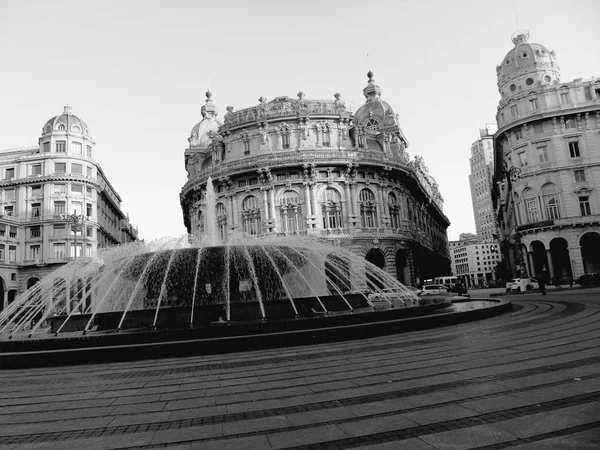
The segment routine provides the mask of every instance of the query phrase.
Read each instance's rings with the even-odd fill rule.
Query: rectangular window
[[[50,151],[50,144],[51,143],[47,142],[43,144],[43,152],[45,153],[49,153]]]
[[[53,246],[53,253],[55,258],[62,259],[65,257],[66,244],[64,243],[55,243]]]
[[[16,246],[9,246],[8,257],[9,255],[9,261],[16,261]]]
[[[73,163],[71,165],[71,173],[74,174],[81,174],[83,173],[81,164],[77,164]]]
[[[65,236],[66,234],[66,224],[64,223],[60,223],[62,224],[54,224],[53,227],[53,236]]]
[[[535,197],[534,199],[527,199],[526,202],[528,222],[530,223],[534,223],[539,221],[539,214],[538,201]]]
[[[526,154],[527,153],[523,152],[518,153],[518,154],[520,166],[521,167],[527,166],[526,155]]]
[[[538,148],[539,162],[541,163],[545,163],[549,161],[548,152],[547,147],[543,146],[545,147],[540,147]]]
[[[35,164],[31,166],[31,175],[34,176],[40,176],[42,173],[42,165],[40,164]]]
[[[86,236],[89,237],[93,237],[93,227],[86,227]]]
[[[54,214],[57,215],[65,215],[66,211],[66,206],[65,201],[55,201],[54,204]]]
[[[72,153],[76,155],[81,155],[83,154],[82,149],[82,144],[79,142],[72,142]]]
[[[561,102],[562,104],[566,104],[570,103],[570,94],[567,92],[561,92],[560,95]]]
[[[4,215],[9,216],[13,216],[14,208],[13,206],[5,206],[4,209]]]
[[[574,170],[575,181],[578,182],[585,182],[586,180],[585,175],[585,171],[581,169],[582,170]]]
[[[73,193],[82,194],[83,192],[83,186],[80,184],[71,184],[71,192]]]
[[[42,197],[43,195],[42,186],[40,185],[36,185],[31,187],[31,196],[35,198]]]
[[[60,152],[62,153],[66,152],[66,141],[56,141],[56,152]]]
[[[539,108],[537,99],[530,99],[529,102],[530,106],[530,110],[533,111],[537,111]]]
[[[515,139],[518,140],[522,139],[523,138],[523,134],[521,129],[518,129],[514,131]]]
[[[579,145],[578,141],[572,141],[568,143],[571,158],[581,157],[580,152]]]
[[[92,204],[88,203],[86,203],[86,216],[91,217],[92,215]]]
[[[91,199],[93,196],[93,192],[91,187],[86,187],[86,196]]]
[[[41,217],[41,203],[32,203],[31,213],[31,217]]]
[[[558,197],[555,193],[544,197],[544,201],[546,212],[546,218],[552,220],[560,218],[560,213],[559,208]]]
[[[4,244],[0,244],[0,260],[4,261],[5,259],[5,246]]]
[[[34,260],[38,260],[40,256],[40,246],[38,245],[32,245],[30,246],[29,259]]]
[[[35,227],[30,227],[30,237],[33,238],[37,238],[41,237],[41,227],[39,226],[33,226]]]
[[[88,145],[87,147],[86,145],[86,156],[90,158],[92,157],[92,147]]]
[[[87,177],[92,178],[93,176],[92,168],[88,166],[86,168],[86,173]]]
[[[71,209],[72,209],[74,214],[79,215],[83,214],[82,213],[82,203],[80,202],[71,202]]]
[[[7,168],[5,171],[5,180],[10,180],[14,178],[15,176],[15,169],[13,168]]]
[[[7,189],[5,192],[5,200],[8,201],[14,201],[15,199],[15,189]]]
[[[17,236],[17,227],[11,225],[9,228],[9,237],[12,238],[16,238]]]
[[[591,210],[589,201],[589,197],[579,197],[579,201],[580,211],[582,216],[587,216],[591,215]]]
[[[511,105],[510,108],[511,116],[514,118],[518,116],[518,109],[517,105]]]
[[[54,187],[54,193],[57,194],[66,194],[67,190],[67,185],[65,184],[55,184]]]
[[[61,174],[65,174],[66,172],[66,163],[62,162],[62,163],[55,162],[57,163],[54,163],[55,173]]]
[[[572,118],[565,120],[565,128],[568,129],[572,129],[577,128],[577,126],[576,119]]]

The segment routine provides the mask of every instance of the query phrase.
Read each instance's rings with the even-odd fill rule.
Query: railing
[[[43,182],[54,179],[74,179],[84,181],[88,181],[97,182],[97,178],[93,176],[89,176],[82,174],[70,173],[62,172],[58,172],[47,175],[18,177],[14,177],[7,179],[0,180],[0,186],[4,185],[8,185],[12,184],[26,182],[24,181],[30,182],[35,179],[36,182]]]

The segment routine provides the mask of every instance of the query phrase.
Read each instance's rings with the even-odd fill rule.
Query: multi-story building
[[[48,120],[42,129],[39,145],[0,151],[0,308],[4,308],[18,294],[35,284],[57,267],[75,258],[95,256],[97,248],[131,242],[137,239],[137,230],[132,227],[120,206],[121,198],[112,186],[95,157],[95,143],[86,123],[71,113],[71,108],[66,106],[63,113]]]
[[[454,275],[461,279],[464,285],[468,287],[482,287],[496,280],[496,269],[502,258],[497,244],[491,243],[483,243],[479,241],[477,236],[470,233],[462,233],[459,237],[459,241],[450,241],[449,245],[451,257],[452,269]]]
[[[209,91],[202,112],[203,119],[192,130],[184,157],[188,180],[180,193],[184,222],[190,235],[199,235],[204,231],[204,194],[209,176],[214,184],[217,197],[216,212],[219,239],[225,241],[232,229],[249,234],[310,234],[334,240],[394,275],[405,284],[417,284],[436,275],[449,273],[450,267],[446,229],[450,223],[442,210],[443,201],[435,181],[419,156],[411,160],[406,150],[408,144],[391,106],[381,99],[381,91],[369,71],[367,87],[363,91],[367,102],[354,113],[350,112],[338,93],[333,100],[308,100],[301,91],[296,100],[285,96],[268,101],[261,96],[259,105],[238,111],[229,105],[221,123]]]
[[[501,231],[502,249],[510,273],[534,276],[539,274],[545,266],[551,276],[576,277],[586,272],[600,272],[600,101],[600,78],[578,79],[562,83],[555,53],[538,44],[528,42],[529,34],[525,30],[513,34],[514,49],[510,50],[497,68],[498,86],[501,97],[497,112],[498,130],[495,136],[495,178],[497,182],[494,193],[494,200]]]
[[[493,149],[493,138],[494,134],[497,130],[496,124],[486,124],[485,128],[480,129],[480,138],[471,145],[470,170],[469,181],[477,235],[480,242],[485,243],[493,243],[497,242],[499,234],[492,198],[493,174],[494,170]]]

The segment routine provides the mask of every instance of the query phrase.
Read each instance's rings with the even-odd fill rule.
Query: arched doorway
[[[403,250],[399,250],[396,254],[396,277],[402,284],[406,284],[406,279],[408,279],[406,272],[406,261],[407,263],[406,252]]]
[[[548,269],[548,261],[546,251],[544,244],[540,241],[532,241],[531,245],[533,264],[531,276],[536,277],[541,274],[544,268]]]
[[[583,235],[580,240],[581,252],[584,269],[584,273],[593,273],[600,272],[600,234],[593,232],[588,232]]]
[[[4,309],[5,305],[4,303],[5,285],[4,281],[0,276],[0,311]]]
[[[385,269],[385,256],[381,250],[377,249],[371,249],[365,257],[366,260],[381,269]],[[381,289],[384,287],[382,281],[380,277],[376,277],[369,271],[367,271],[367,284],[370,289]]]
[[[554,277],[561,278],[571,278],[572,274],[572,270],[570,260],[567,241],[563,238],[555,238],[550,243],[550,250]]]
[[[28,278],[27,285],[27,289],[31,288],[33,286],[38,283],[40,282],[39,278],[33,277],[29,279]]]

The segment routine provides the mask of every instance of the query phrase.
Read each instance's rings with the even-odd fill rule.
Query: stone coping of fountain
[[[292,346],[316,344],[347,340],[361,339],[451,325],[490,317],[512,310],[512,303],[505,299],[470,299],[453,297],[452,303],[484,302],[490,305],[479,308],[448,312],[432,312],[433,308],[426,311],[422,308],[411,308],[359,311],[352,313],[302,319],[220,324],[211,329],[220,331],[198,337],[198,329],[160,330],[131,331],[124,333],[89,335],[65,338],[0,342],[0,369],[88,364],[226,353]],[[40,349],[40,342],[69,341],[80,345],[67,348],[52,348]],[[17,343],[22,343],[20,351],[7,351]],[[288,329],[290,323],[303,324],[302,328]],[[415,315],[406,318],[407,310],[414,310]],[[417,309],[426,315],[418,315]],[[230,332],[236,330],[244,333]]]

